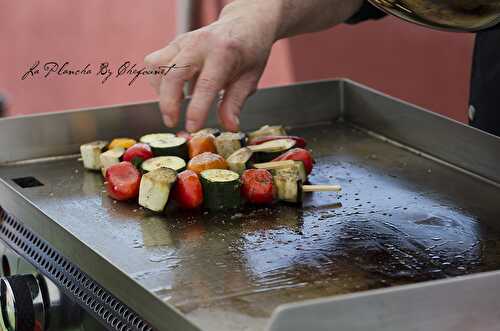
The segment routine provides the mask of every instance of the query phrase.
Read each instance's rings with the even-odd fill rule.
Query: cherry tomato
[[[146,144],[142,143],[137,143],[127,149],[123,157],[124,162],[125,161],[130,162],[136,166],[137,167],[144,161],[148,159],[153,157],[153,153],[150,146]]]
[[[242,181],[241,192],[244,198],[249,202],[253,204],[269,204],[273,202],[276,194],[276,190],[273,181],[272,174],[268,170],[264,169],[249,169],[244,171],[241,178]]]
[[[178,203],[181,208],[186,209],[193,209],[197,208],[201,206],[203,202],[203,194],[202,185],[197,174],[193,171],[189,170],[186,170],[178,174],[177,181],[175,185],[173,194],[175,199]]]
[[[130,200],[138,197],[141,178],[141,174],[132,163],[124,161],[108,167],[106,174],[106,188],[109,196],[116,200]]]

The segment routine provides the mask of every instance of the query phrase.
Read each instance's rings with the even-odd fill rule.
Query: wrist
[[[251,19],[255,25],[260,26],[269,39],[273,43],[281,38],[281,30],[283,26],[282,21],[283,16],[284,0],[255,0],[251,1],[245,0],[235,0],[224,7],[220,13],[219,20],[232,20],[244,16]]]

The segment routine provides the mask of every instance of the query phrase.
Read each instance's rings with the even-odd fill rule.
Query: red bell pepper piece
[[[293,148],[273,160],[274,161],[293,160],[298,161],[302,161],[307,174],[308,175],[310,174],[313,168],[314,160],[311,153],[307,150],[302,148]]]

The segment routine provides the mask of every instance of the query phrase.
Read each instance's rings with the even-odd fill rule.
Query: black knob
[[[33,275],[14,275],[16,276],[5,277],[0,279],[0,312],[2,327],[8,331],[41,331],[45,330],[45,321],[46,309],[43,298],[42,287],[38,278]]]

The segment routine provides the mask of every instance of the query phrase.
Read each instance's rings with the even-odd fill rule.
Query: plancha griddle
[[[260,90],[248,101],[242,113],[242,130],[248,131],[266,124],[283,124],[291,134],[305,137],[317,161],[309,181],[314,184],[341,184],[343,192],[307,194],[303,207],[281,204],[265,208],[250,208],[220,213],[168,211],[162,214],[150,213],[133,203],[118,203],[106,196],[101,173],[84,170],[78,159],[79,145],[90,141],[125,136],[138,137],[147,133],[165,131],[155,102],[70,111],[0,120],[0,238],[110,330],[350,330],[497,330],[500,326],[500,297],[496,294],[500,285],[500,233],[500,139],[344,79],[299,84]],[[213,115],[206,127],[218,125]]]

